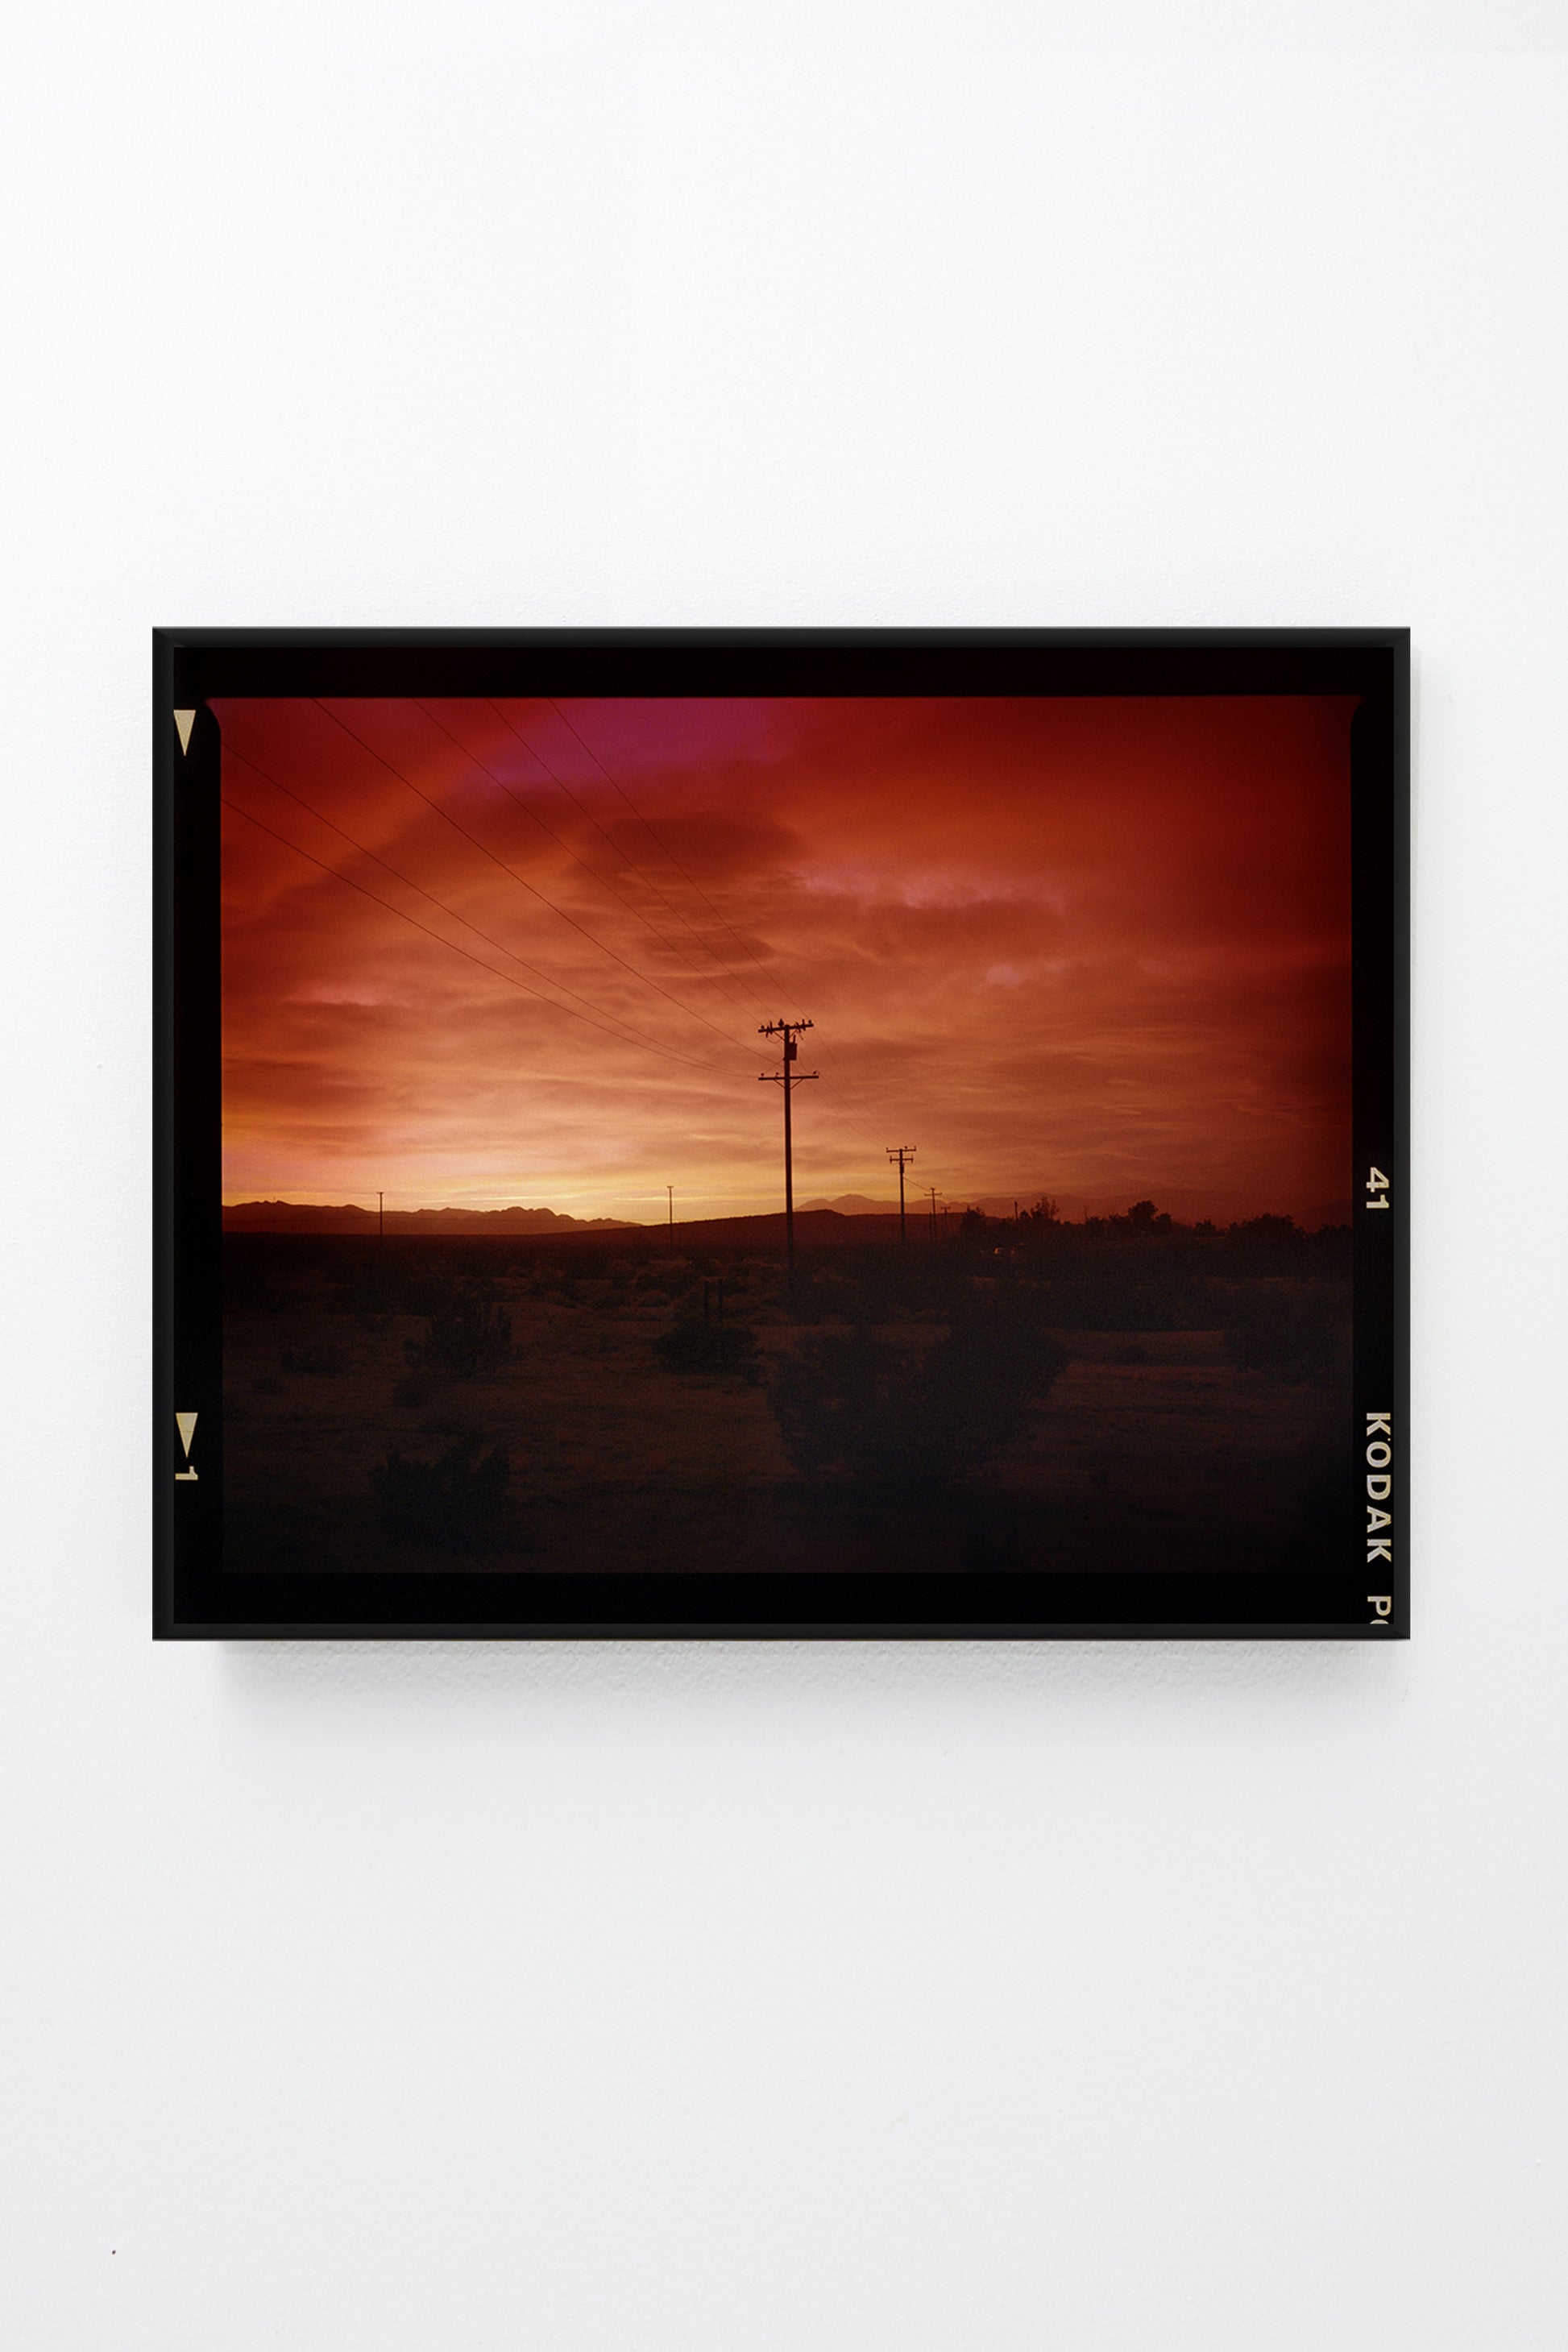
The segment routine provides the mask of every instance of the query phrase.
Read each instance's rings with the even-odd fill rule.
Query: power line
[[[590,809],[544,756],[493,698],[487,698],[489,707],[522,748],[566,796],[614,854],[623,857],[628,871],[637,876],[672,916],[684,926],[706,954],[710,956],[729,981],[738,989],[750,990],[752,1003],[763,1003],[760,992],[729,964],[673,900],[668,898],[647,870],[617,846]],[[710,911],[730,932],[764,977],[769,978],[768,969],[734,928],[711,903],[650,824],[631,801],[614,775],[552,698],[545,698],[558,717],[662,852],[668,858]],[[875,1122],[874,1108],[858,1089],[829,1075],[821,1081],[829,1085],[831,1091],[843,1093],[867,1122]],[[861,1128],[833,1102],[824,1105],[829,1115],[843,1124],[850,1124],[862,1141],[868,1139],[869,1127]],[[656,936],[664,937],[653,925]]]
[[[275,789],[288,797],[362,856],[369,859],[407,887],[415,891],[452,919],[461,924],[523,969],[533,973],[536,978],[588,1008],[591,1013],[606,1015],[609,1020],[616,1022],[631,1039],[642,1044],[653,1045],[658,1042],[605,1007],[596,1004],[566,983],[519,955],[506,945],[416,882],[351,835],[279,779],[273,776],[248,755],[235,746],[225,743],[226,754],[235,757]],[[694,1066],[711,1069],[716,1076],[725,1075],[717,1065],[696,1062],[695,1057],[681,1056],[693,1061]],[[327,866],[324,870],[336,873],[337,869]],[[238,813],[248,815],[249,812],[240,809]],[[285,843],[288,846],[298,847],[293,843]],[[281,841],[285,836],[276,835]]]
[[[578,812],[598,835],[613,854],[623,858],[628,870],[646,885],[672,917],[682,924],[703,951],[710,956],[721,971],[737,990],[750,990],[752,984],[742,979],[696,927],[675,902],[669,898],[647,872],[618,847],[587,805],[507,713],[493,698],[486,698],[489,709],[524,751],[563,793]],[[631,802],[607,767],[588,744],[555,702],[551,698],[550,706],[616,791],[661,849],[669,854],[665,845]],[[875,1115],[872,1108],[858,1089],[849,1087],[829,1076],[824,1079],[833,1092],[843,1091],[853,1104],[857,1104],[860,1117],[868,1122],[874,1121]],[[835,1103],[829,1100],[824,1107],[841,1124],[848,1124],[861,1141],[868,1140],[869,1127],[862,1128]],[[503,791],[510,793],[510,789],[476,754],[467,753],[485,773],[491,776]],[[468,751],[461,743],[425,705],[421,705],[426,713],[460,750]],[[548,826],[542,826],[542,823],[525,803],[519,799],[519,805],[523,807],[552,839],[558,838]],[[766,975],[766,969],[753,952],[748,949],[753,961]],[[655,926],[648,924],[656,936],[665,940],[665,944],[671,944]],[[727,926],[742,946],[746,946],[731,926]],[[586,866],[580,858],[577,862],[584,864],[584,869],[592,874],[595,870]],[[672,856],[672,861],[684,875],[685,871]],[[723,920],[711,907],[711,903],[705,900],[720,920]],[[760,997],[753,993],[752,1002],[761,1003]],[[685,877],[690,882],[689,875]],[[694,883],[690,887],[697,888]]]
[[[700,1062],[677,1049],[662,1045],[654,1041],[608,1028],[605,1024],[583,1013],[493,966],[457,942],[448,940],[343,873],[300,847],[237,803],[222,795],[222,804],[299,856],[448,949],[516,989],[615,1038],[620,1044],[638,1043],[674,1059],[713,1075],[725,1075],[717,1072],[714,1066]]]
[[[643,882],[675,919],[682,924],[700,947],[737,987],[748,986],[695,927],[677,904],[668,898],[649,874],[616,845],[586,805],[493,698],[486,698],[490,709],[521,745],[597,833],[612,853],[622,859],[626,869]],[[762,1003],[760,995],[753,995],[752,1003]]]
[[[275,790],[283,794],[355,851],[442,912],[540,980],[591,1009],[587,1014],[574,1012],[572,1006],[525,985],[424,924],[275,831],[237,803],[226,800],[225,804],[321,870],[342,881],[433,939],[515,987],[598,1029],[620,1042],[646,1045],[667,1056],[721,1077],[725,1075],[719,1066],[663,1045],[613,1013],[606,1019],[618,1024],[615,1029],[593,1015],[608,1011],[519,954],[357,839],[230,740],[225,743],[225,755],[237,760]],[[843,1120],[843,1115],[830,1103],[824,1105],[831,1116]]]
[[[584,739],[574,722],[569,719],[554,698],[546,697],[549,706],[585,753],[661,853],[685,881],[695,896],[732,939],[763,975],[764,981],[772,985],[775,977],[762,961],[755,950],[709,898],[649,820],[630,798],[601,757]],[[741,977],[710,943],[705,940],[672,901],[665,900],[671,909],[720,964],[738,984],[754,988],[754,984],[742,982]],[[552,776],[555,772],[520,732],[519,738]],[[611,838],[590,818],[607,843]],[[634,871],[644,872],[630,860]],[[574,794],[570,794],[576,805],[581,806]],[[642,877],[653,886],[650,877],[644,873]],[[569,788],[562,782],[562,789],[571,792]],[[761,997],[754,994],[753,1001],[762,1002]]]
[[[237,802],[221,794],[222,804],[297,856],[506,984],[612,1037],[615,1043],[643,1045],[668,1058],[722,1078],[726,1074],[715,1066],[628,1027],[614,1028],[504,971],[440,933],[278,832]],[[565,992],[575,995],[565,983],[554,981],[363,845],[230,742],[224,750],[294,802],[352,847],[509,958]],[[820,1075],[794,1073],[785,1087],[786,1251],[792,1274],[794,1259],[792,1119],[790,1097],[795,1085]],[[669,1188],[671,1229],[673,1234],[673,1188]],[[797,1029],[811,1024],[789,1024],[788,1028]]]
[[[486,960],[477,956],[458,943],[447,938],[365,887],[280,834],[236,802],[226,799],[224,804],[300,857],[383,908],[437,942],[459,954],[480,969],[519,991],[559,1010],[623,1044],[635,1042],[647,1046],[665,1057],[678,1061],[686,1066],[707,1071],[715,1076],[723,1076],[717,1067],[677,1048],[669,1047],[638,1031],[620,1015],[610,1013],[606,1021],[595,1018],[593,1012],[584,1013],[574,1010],[574,1005],[561,1003],[558,997],[546,994],[542,991],[530,987],[511,974],[499,970]],[[331,710],[318,698],[313,698],[319,709],[371,757],[449,824],[482,854],[536,898],[576,929],[593,944],[640,981],[655,989],[690,1017],[700,1020],[728,1043],[739,1042],[730,1038],[729,1034],[688,1005],[647,974],[642,972],[563,909],[557,907],[547,896],[512,868],[427,794],[416,785],[393,762],[381,753],[335,712]],[[334,834],[358,854],[379,866],[405,887],[413,890],[451,920],[460,924],[508,959],[546,983],[547,987],[559,990],[563,995],[574,998],[579,1004],[592,1005],[592,1000],[584,997],[578,991],[536,966],[486,931],[468,918],[460,914],[443,900],[360,842],[291,788],[271,774],[251,757],[231,743],[226,747],[230,753],[272,787],[288,797],[314,819]],[[810,1024],[768,1024],[760,1034],[783,1034],[786,1041],[786,1066],[784,1088],[784,1107],[786,1175],[786,1234],[790,1262],[793,1269],[793,1158],[791,1147],[791,1098],[794,1085],[802,1082],[805,1075],[789,1071],[787,1065],[794,1059],[795,1048],[791,1032]],[[425,705],[420,702],[419,707],[423,712],[472,763],[477,766],[513,799],[518,799],[485,762],[468,751]],[[594,878],[605,882],[619,900],[622,894],[614,890],[604,877],[598,876],[563,843],[519,799],[518,803],[549,837],[558,843]],[[708,946],[679,909],[672,908],[671,911],[677,914],[692,934],[733,981],[739,982],[739,976],[731,972],[716,951]],[[497,709],[497,715],[530,752],[549,773],[554,773],[514,727],[510,728],[503,714]],[[559,709],[559,706],[552,703],[552,707],[579,741],[584,740]],[[647,927],[668,946],[672,944],[649,922]],[[578,807],[582,805],[561,780],[556,778],[562,788]],[[608,843],[609,838],[587,811],[584,812]],[[836,1106],[830,1103],[825,1106],[835,1118],[842,1118]],[[900,1209],[902,1205],[902,1165],[900,1161]],[[628,906],[629,910],[635,913],[639,911],[621,898],[621,903]],[[672,861],[684,875],[685,869],[672,856]],[[647,829],[655,841],[659,840],[650,825]],[[597,758],[584,742],[584,748],[592,757]],[[704,903],[711,905],[699,888],[698,895],[704,898]],[[639,813],[633,808],[633,813],[646,824]],[[820,1076],[819,1073],[814,1072],[808,1075],[815,1079]],[[594,1012],[608,1010],[595,1007]],[[728,926],[734,936],[733,926]],[[647,922],[647,919],[639,915],[639,919]],[[692,878],[689,875],[685,877],[690,882]],[[621,788],[616,783],[616,788],[619,793]],[[610,782],[615,785],[615,779],[611,777]],[[695,889],[699,887],[692,883],[691,887]],[[627,799],[627,804],[630,808],[632,804]],[[612,1028],[610,1022],[617,1024]],[[492,701],[490,708],[496,709]],[[717,915],[717,909],[710,909]]]
[[[552,697],[544,699],[612,786],[629,811],[715,919],[726,929],[763,974],[764,979],[771,978],[755,951],[712,903],[648,821],[637,807],[611,772]]]
[[[330,709],[328,705],[319,698],[312,698],[318,709],[334,724],[390,774],[439,816],[461,836],[468,841],[493,864],[531,896],[567,923],[613,961],[647,985],[650,987],[675,1005],[690,1018],[700,1021],[704,1025],[710,1029],[728,1044],[738,1044],[739,1041],[735,1039],[717,1024],[711,1021],[704,1014],[687,1005],[669,990],[666,988],[650,975],[645,973],[601,940],[585,926],[555,904],[547,895],[542,891],[525,877],[520,874],[504,859],[500,856],[474,835],[437,802],[426,793],[417,785],[394,762],[383,753],[379,751],[335,711]],[[568,984],[555,980],[551,975],[540,972],[538,967],[532,965],[500,942],[490,939],[489,935],[482,932],[478,926],[471,923],[465,918],[458,916],[454,919],[465,923],[466,927],[475,931],[476,935],[485,938],[488,943],[499,948],[500,952],[506,955],[513,961],[520,963],[525,969],[534,971],[537,976],[546,979],[550,985],[560,988],[564,993],[576,997],[580,1003],[588,1003],[592,1001],[582,997],[580,992],[571,989]],[[643,823],[647,825],[647,822],[635,808],[607,769],[604,768],[603,762],[597,760],[597,756],[586,743],[571,723],[560,710],[558,705],[552,700],[551,706],[580,743],[590,757],[595,759],[595,762],[627,805],[632,811],[635,815],[638,816],[638,821]],[[529,750],[535,758],[539,760],[541,765],[546,768],[546,772],[553,774],[547,764],[514,727],[510,730],[517,736],[519,740],[523,743],[525,749]],[[450,731],[442,727],[440,730],[448,734],[448,739],[454,741],[458,749],[465,751],[465,755],[474,760],[474,764],[483,767],[484,763],[474,759],[474,755],[466,752],[466,747],[462,746],[456,738],[450,736]],[[712,1068],[712,1066],[697,1062],[693,1057],[688,1055],[682,1055],[678,1057],[689,1062],[694,1066]],[[824,1107],[828,1108],[830,1115],[842,1118],[844,1115],[837,1111],[834,1105],[829,1104]],[[396,877],[405,881],[407,886],[419,890],[422,887],[408,881],[408,877],[400,875]],[[629,1028],[631,1024],[624,1022],[623,1017],[616,1014],[611,1013],[609,1019],[622,1022],[622,1025]],[[568,797],[572,798],[575,805],[582,805],[576,802],[575,795],[571,793],[569,788],[563,783],[561,788],[568,792]],[[700,936],[689,922],[687,928],[692,929],[694,937],[698,939],[700,944],[704,944],[700,940]],[[723,963],[723,960],[718,957],[716,950],[710,950],[723,969],[728,969]],[[862,1103],[862,1109],[867,1117],[870,1118],[870,1110],[868,1106]],[[711,903],[704,898],[704,903],[709,904],[717,919],[723,920],[721,917],[718,917],[718,910],[711,908]],[[685,869],[679,866],[679,861],[672,857],[671,861],[684,875]],[[646,827],[658,844],[659,838],[653,831],[651,826]],[[434,899],[433,894],[422,893],[422,895],[432,898],[432,902],[441,906],[442,902]],[[696,884],[691,882],[691,887],[696,889],[699,897],[704,897]],[[732,926],[726,925],[731,931],[731,935],[739,939],[739,934],[734,932]],[[603,827],[595,827],[608,842],[609,836],[603,835]],[[502,717],[504,723],[510,726],[510,722],[506,721],[503,714],[498,710],[497,715]],[[375,854],[365,851],[363,854],[374,857]],[[331,821],[323,818],[320,820],[331,825]],[[437,727],[441,727],[441,723],[438,719],[433,721]],[[443,908],[443,911],[451,913],[455,910]],[[386,870],[395,873],[396,869],[387,866]],[[334,868],[327,867],[323,869],[331,872],[336,872]],[[592,1024],[603,1027],[603,1023],[596,1023]],[[376,859],[376,863],[386,864],[384,860]],[[433,714],[426,711],[426,716],[433,718]],[[341,832],[341,828],[331,826],[333,830]],[[738,980],[739,976],[731,973],[731,977]],[[672,908],[672,912],[679,914],[679,909]],[[352,838],[344,834],[342,837],[348,839]],[[492,701],[490,708],[495,709],[495,705]],[[658,845],[661,848],[665,845],[660,842]],[[469,959],[478,961],[483,961],[479,959]],[[687,876],[687,880],[690,882],[691,877]],[[374,894],[365,893],[373,898]],[[758,961],[753,954],[752,961]],[[680,920],[685,920],[685,917],[680,917]],[[299,798],[298,794],[289,796]],[[759,961],[759,970],[763,968]],[[553,1000],[546,999],[544,1001],[549,1002]],[[486,768],[485,772],[490,772]],[[284,837],[279,835],[279,840]],[[828,1084],[833,1084],[829,1079]],[[307,805],[301,802],[301,805]],[[438,937],[438,934],[431,934]],[[557,782],[562,781],[557,778]],[[742,941],[743,947],[745,943]],[[663,1049],[667,1051],[671,1049]]]
[[[553,697],[546,697],[546,700],[558,718],[592,761],[636,819],[644,828],[657,846],[686,881],[695,895],[722,926],[772,985],[773,977],[750,945],[715,906],[648,820],[632,801],[611,771],[561,708],[559,702]],[[840,1079],[836,1084],[853,1099],[858,1102],[860,1112],[866,1118],[874,1120],[875,1113],[872,1107],[858,1090]],[[553,774],[536,751],[533,755]],[[533,749],[520,733],[519,738],[530,751]],[[717,954],[717,950],[710,948],[709,951],[714,954],[716,961],[724,961]],[[826,1082],[832,1087],[836,1082],[830,1078]],[[739,975],[731,972],[731,977],[739,980]]]
[[[731,1044],[740,1043],[702,1014],[695,1012],[659,982],[636,967],[553,901],[479,840],[437,803],[317,698],[312,698],[321,710],[409,790],[520,886],[619,965],[691,1017],[701,1022]]]
[[[596,882],[608,891],[637,920],[643,924],[662,945],[673,952],[680,952],[678,944],[660,929],[634,900],[621,892],[610,878],[591,866],[558,834],[542,818],[529,802],[514,790],[476,752],[469,749],[425,701],[417,701],[416,706],[430,721],[446,736],[471,764],[477,767],[510,799],[523,811],[549,839]],[[553,782],[560,782],[541,757],[516,730],[511,730],[524,749],[544,767]],[[697,932],[688,924],[700,946],[706,946]],[[692,974],[694,980],[708,980],[712,976],[705,974]],[[721,961],[721,971],[728,977],[733,977]],[[684,921],[678,909],[671,907],[670,911]],[[567,791],[567,787],[561,783],[561,790]],[[489,706],[493,710],[497,707],[491,702]],[[639,873],[639,879],[647,879]],[[699,1019],[707,1017],[698,1013]],[[607,843],[610,837],[604,835]]]

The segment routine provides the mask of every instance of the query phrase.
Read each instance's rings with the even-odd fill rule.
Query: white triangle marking
[[[174,716],[181,744],[182,753],[187,753],[195,715],[195,709],[174,709]]]
[[[197,1415],[195,1412],[181,1412],[174,1415],[185,1454],[188,1459],[190,1454]]]

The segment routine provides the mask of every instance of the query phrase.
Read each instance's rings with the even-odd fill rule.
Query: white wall
[[[5,2336],[30,2352],[1512,2352],[1562,2342],[1564,2275],[1563,1448],[1564,332],[1568,12],[1562,5],[941,5],[939,0],[518,5],[57,4],[16,15],[0,75],[0,168],[9,187],[4,378],[7,1097],[3,1688]],[[148,631],[153,623],[1387,623],[1413,625],[1419,660],[1418,1578],[1412,1646],[153,1647],[147,1636]]]

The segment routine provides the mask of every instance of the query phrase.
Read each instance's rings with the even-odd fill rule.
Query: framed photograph
[[[1408,1632],[1405,1287],[1408,640],[1387,631],[177,631],[153,639],[157,919],[155,1630],[160,1636],[1298,1636],[1391,1641]]]

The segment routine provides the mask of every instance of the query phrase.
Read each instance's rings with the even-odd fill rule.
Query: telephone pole
[[[760,1074],[760,1082],[780,1083],[783,1087],[787,1278],[793,1291],[795,1258],[793,1187],[792,1097],[795,1085],[820,1076],[817,1072],[803,1073],[793,1068],[798,1057],[797,1034],[815,1026],[808,1020],[779,1021],[760,1026],[758,1034],[781,1037],[784,1066],[782,1072]]]
[[[907,1243],[905,1206],[905,1163],[915,1156],[916,1148],[909,1145],[904,1146],[886,1148],[889,1160],[897,1160],[900,1178],[900,1244]]]
[[[938,1189],[934,1185],[925,1188],[931,1204],[930,1213],[931,1241],[935,1243],[937,1235],[937,1196]]]
[[[670,1253],[674,1252],[673,1223],[673,1183],[667,1184],[667,1193],[668,1197],[668,1246]]]
[[[384,1238],[384,1192],[378,1190],[378,1238]]]

